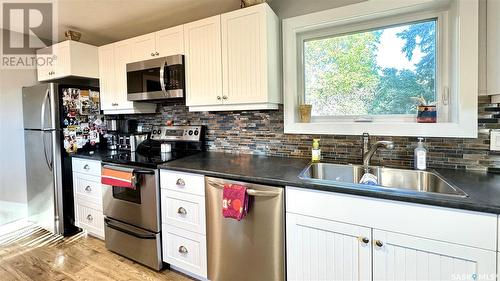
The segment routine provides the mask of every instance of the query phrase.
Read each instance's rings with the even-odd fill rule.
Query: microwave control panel
[[[155,140],[164,141],[200,141],[202,137],[202,126],[153,126],[151,133],[151,139]]]

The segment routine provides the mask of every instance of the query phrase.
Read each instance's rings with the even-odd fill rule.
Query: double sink
[[[407,193],[440,195],[456,197],[467,197],[467,194],[451,183],[447,181],[435,171],[426,171],[399,169],[374,166],[350,165],[346,165],[323,163],[312,163],[302,171],[298,178],[304,180],[325,185],[337,186],[341,183],[345,183],[354,184],[361,188],[388,190],[398,191]],[[377,184],[373,185],[359,184],[360,180],[367,171],[377,177]]]

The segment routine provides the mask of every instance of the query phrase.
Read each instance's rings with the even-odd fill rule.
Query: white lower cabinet
[[[102,185],[100,179],[101,170],[100,169],[101,165],[100,161],[72,158],[73,180],[73,188],[75,215],[75,225],[83,229],[93,236],[104,240],[104,219],[102,201]]]
[[[497,265],[496,234],[497,223],[495,215],[371,198],[326,192],[287,187],[286,219],[287,251],[287,280],[448,280],[496,280]],[[461,226],[456,220],[464,222]],[[457,227],[464,229],[457,232]]]
[[[445,242],[426,239],[380,230],[373,230],[373,280],[496,280],[491,278],[496,271],[496,261],[495,252],[471,247],[463,246]]]
[[[372,248],[370,243],[371,233],[371,229],[364,227],[320,219],[311,217],[288,213],[286,216],[287,222],[287,272],[288,280],[367,280],[371,279],[372,270],[371,265]]]
[[[192,174],[165,170],[160,170],[162,233],[163,257],[163,261],[191,276],[198,278],[207,279],[207,256],[206,233],[205,196],[205,184],[203,175]]]

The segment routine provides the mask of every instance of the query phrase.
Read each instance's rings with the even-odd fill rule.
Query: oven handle
[[[155,171],[149,170],[144,170],[134,169],[133,173],[140,174],[155,174]]]
[[[156,239],[156,236],[152,234],[142,234],[123,228],[113,224],[110,219],[105,218],[104,220],[107,227],[111,228],[118,231],[128,234],[137,238],[144,239]]]

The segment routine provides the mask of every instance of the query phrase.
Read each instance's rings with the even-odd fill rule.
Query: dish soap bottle
[[[315,163],[320,162],[321,158],[321,150],[319,147],[319,139],[313,139],[312,154],[312,162]]]
[[[423,138],[419,137],[417,146],[414,151],[414,168],[418,170],[426,170],[426,163],[427,151],[423,143]]]

